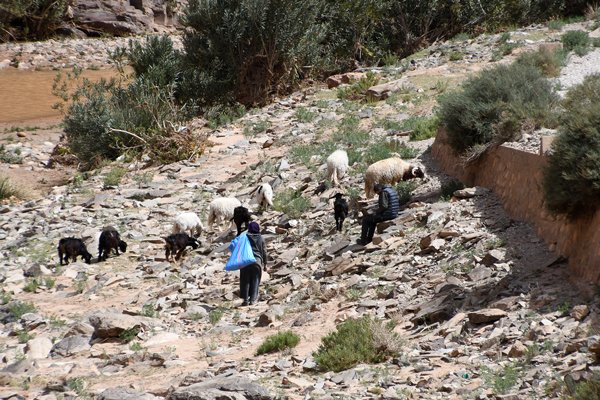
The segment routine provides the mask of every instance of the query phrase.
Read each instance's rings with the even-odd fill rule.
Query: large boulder
[[[271,400],[275,398],[262,386],[238,375],[231,376],[218,376],[212,379],[185,387],[178,388],[169,397],[170,400],[245,400],[249,399],[256,400]]]
[[[94,327],[94,337],[99,338],[117,338],[123,331],[137,329],[144,327],[150,327],[158,325],[158,321],[147,317],[134,316],[118,313],[117,311],[100,311],[95,313],[89,317],[90,324]]]

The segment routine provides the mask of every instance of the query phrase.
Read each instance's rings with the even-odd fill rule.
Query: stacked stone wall
[[[568,257],[569,267],[573,278],[590,282],[597,282],[600,278],[600,211],[588,218],[571,221],[562,216],[555,216],[546,210],[543,198],[543,169],[546,162],[546,156],[526,152],[512,148],[500,146],[488,152],[475,164],[465,167],[463,162],[453,151],[447,142],[445,132],[440,131],[432,147],[432,154],[442,171],[462,181],[465,185],[491,188],[501,200],[508,214],[513,218],[526,221],[532,224],[541,238],[558,254]]]

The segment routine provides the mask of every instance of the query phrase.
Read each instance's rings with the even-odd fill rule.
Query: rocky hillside
[[[310,87],[210,133],[213,146],[197,161],[145,168],[142,163],[116,163],[91,174],[77,175],[68,186],[56,187],[46,199],[2,205],[0,212],[2,305],[0,309],[1,398],[51,399],[86,398],[111,399],[364,399],[559,398],[566,388],[597,370],[595,354],[600,354],[597,298],[584,298],[569,282],[565,262],[550,252],[531,227],[506,215],[494,194],[484,188],[467,188],[445,197],[450,179],[437,169],[427,150],[433,139],[412,142],[399,127],[408,117],[430,113],[436,96],[493,60],[500,46],[499,35],[439,44],[415,56],[410,66],[377,70],[382,82],[395,82],[387,99],[372,103],[337,99],[338,88]],[[413,191],[412,201],[395,221],[381,224],[372,244],[365,247],[354,243],[360,234],[359,210],[365,207],[361,169],[353,168],[339,189],[324,187],[324,167],[318,148],[341,129],[349,117],[359,117],[358,128],[369,132],[369,144],[356,150],[364,154],[375,144],[387,141],[411,147],[429,174]],[[259,182],[271,182],[278,199],[291,190],[305,202],[276,202],[277,209],[257,213],[270,254],[269,272],[264,274],[259,304],[239,308],[236,273],[222,271],[233,232],[222,225],[203,233],[199,250],[189,250],[180,262],[165,261],[162,237],[169,233],[174,215],[191,210],[206,218],[208,203],[217,196],[228,195],[249,203],[250,193]],[[367,315],[392,323],[403,344],[400,354],[377,365],[361,364],[338,373],[320,371],[313,357],[323,337],[342,321]],[[99,231],[108,224],[117,227],[128,244],[127,252],[100,263],[59,265],[56,247],[60,237],[81,237],[95,256]],[[290,329],[301,337],[299,345],[289,351],[257,356],[254,352],[267,336]],[[559,34],[537,27],[512,33],[517,53],[555,39]],[[339,190],[351,196],[353,210],[341,233],[336,233],[330,197]],[[30,151],[31,157],[45,157],[45,151]],[[450,55],[459,52],[464,57],[449,62]]]

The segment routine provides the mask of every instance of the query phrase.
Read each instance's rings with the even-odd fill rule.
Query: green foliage
[[[493,371],[489,368],[483,366],[481,373],[483,378],[487,385],[491,387],[495,394],[506,394],[510,389],[516,385],[521,373],[521,368],[516,364],[508,364],[498,371]]]
[[[214,129],[227,125],[242,117],[246,112],[246,108],[240,104],[217,104],[206,109],[204,117],[208,122],[207,124],[209,128]]]
[[[110,187],[118,186],[121,182],[122,177],[124,176],[126,172],[125,168],[119,166],[115,166],[108,171],[104,177],[103,182],[105,188]]]
[[[62,24],[67,14],[68,7],[71,1],[67,0],[3,0],[0,6],[0,39],[14,38],[25,39],[43,39],[49,37],[53,32],[57,28]]]
[[[500,144],[520,136],[521,128],[525,125],[538,127],[551,119],[551,112],[557,101],[557,95],[553,92],[550,82],[542,76],[541,72],[536,68],[518,63],[514,63],[509,66],[501,65],[485,70],[477,75],[466,80],[461,89],[455,92],[442,95],[439,100],[440,106],[438,115],[448,134],[450,144],[456,152],[462,153],[476,145]]]
[[[379,363],[390,357],[398,354],[401,346],[399,338],[391,331],[389,326],[384,326],[382,322],[366,316],[359,319],[351,319],[343,322],[336,327],[336,331],[330,333],[322,338],[319,348],[313,355],[320,368],[324,370],[337,372],[351,368],[359,363]]]
[[[7,177],[1,177],[0,175],[0,200],[10,198],[14,196],[15,197],[19,197],[20,195],[20,191],[11,183]]]
[[[198,100],[202,104],[220,103],[224,99],[234,100],[245,105],[264,104],[272,95],[287,91],[296,85],[302,70],[302,65],[309,65],[318,38],[314,23],[316,9],[311,1],[275,0],[230,0],[224,1],[192,0],[187,3],[182,22],[186,29],[183,42],[185,48],[184,63],[194,68],[186,72],[184,79],[190,97],[201,96]]]
[[[373,72],[369,71],[362,78],[348,86],[340,87],[337,92],[337,98],[345,100],[362,100],[366,99],[366,93],[369,88],[373,86],[378,84],[380,77]]]
[[[417,185],[416,181],[401,181],[396,184],[395,188],[398,193],[400,206],[406,204],[410,201],[412,196],[412,192],[416,189]]]
[[[559,50],[554,51],[544,47],[540,47],[537,51],[523,53],[514,61],[518,64],[531,66],[538,69],[547,77],[558,77],[561,69],[564,65],[566,60],[566,52]]]
[[[18,152],[17,151],[13,152],[7,151],[4,145],[0,145],[0,162],[4,163],[13,164],[20,164],[23,162],[22,158]]]
[[[365,290],[363,289],[353,287],[348,289],[347,289],[344,294],[346,298],[350,301],[357,301],[365,292]]]
[[[12,297],[11,297],[10,293],[6,292],[2,289],[0,289],[0,305],[4,305],[8,304],[11,300]]]
[[[310,200],[303,196],[299,191],[290,188],[275,194],[273,202],[275,210],[285,213],[288,217],[296,219],[300,217],[304,212],[310,208]]]
[[[600,374],[595,373],[590,379],[576,383],[571,379],[565,378],[566,385],[566,389],[567,395],[566,400],[600,400]]]
[[[568,31],[561,36],[561,40],[563,47],[567,52],[575,50],[577,48],[585,48],[589,47],[590,41],[589,36],[587,32],[578,30]]]
[[[448,56],[450,62],[451,61],[458,61],[463,59],[464,58],[464,54],[462,52],[454,50],[455,51],[451,51]]]
[[[137,352],[143,350],[143,346],[138,342],[134,342],[130,344],[129,349],[135,352]]]
[[[75,70],[65,75],[58,73],[53,86],[53,94],[61,100],[54,106],[65,113],[64,128],[70,150],[82,163],[83,168],[93,168],[103,159],[114,159],[126,151],[136,155],[146,154],[160,164],[190,158],[201,153],[204,149],[206,138],[177,127],[197,111],[194,101],[181,102],[177,99],[182,87],[178,79],[176,53],[173,49],[171,40],[167,37],[149,38],[144,45],[131,43],[128,49],[119,49],[111,54],[117,65],[123,64],[125,59],[133,64],[136,73],[132,79],[115,79],[93,82],[81,77],[81,71]]]
[[[585,78],[583,83],[571,89],[563,102],[564,111],[560,118],[559,133],[552,145],[552,151],[548,157],[544,173],[543,185],[545,196],[546,205],[549,210],[558,214],[568,214],[571,218],[593,212],[600,200],[600,76],[593,75]]]
[[[158,317],[158,310],[157,312],[152,304],[144,304],[141,310],[140,315],[147,317],[154,318]]]
[[[279,332],[273,335],[268,336],[258,348],[256,351],[256,355],[260,355],[273,352],[281,351],[286,349],[290,349],[298,345],[300,341],[300,336],[295,333],[291,331],[282,331],[284,332]]]
[[[66,386],[71,390],[72,390],[76,393],[81,396],[85,393],[86,383],[85,379],[82,377],[75,377],[71,378],[68,378],[66,382]]]
[[[244,131],[243,132],[244,136],[248,137],[252,137],[265,132],[270,126],[270,122],[267,120],[260,120],[260,121],[248,124],[244,127]]]
[[[306,122],[304,123],[312,122],[315,118],[317,115],[315,112],[311,111],[305,107],[300,107],[296,109],[295,114],[296,119],[300,122]]]
[[[24,291],[27,292],[31,293],[35,293],[38,288],[39,288],[40,284],[37,279],[33,278],[34,279],[29,280],[23,288]]]
[[[553,30],[561,30],[564,25],[565,25],[564,21],[556,19],[551,19],[553,20],[548,21],[547,25],[548,29]]]
[[[32,313],[36,311],[36,309],[32,302],[26,302],[16,301],[9,305],[9,312],[17,319],[21,318],[24,314],[28,313]]]
[[[435,116],[411,117],[404,121],[404,129],[411,131],[409,138],[414,141],[425,140],[436,136],[439,124],[439,117]]]
[[[453,179],[446,182],[442,183],[441,188],[441,192],[440,199],[446,201],[451,199],[455,191],[460,190],[464,188],[464,184],[458,180],[457,179]]]
[[[122,343],[128,343],[135,339],[140,331],[139,327],[136,326],[131,328],[123,330],[119,335],[119,339],[120,339]]]
[[[224,314],[224,313],[223,309],[219,308],[218,308],[211,310],[208,314],[209,320],[212,325],[216,325],[221,319]]]
[[[361,161],[366,164],[369,165],[373,163],[393,156],[397,153],[403,159],[409,159],[414,158],[418,154],[417,150],[401,142],[395,141],[379,141],[370,145],[363,153]]]
[[[24,330],[18,330],[17,333],[18,342],[22,344],[26,343],[30,340],[34,338],[35,336],[34,334],[30,334],[28,331]]]

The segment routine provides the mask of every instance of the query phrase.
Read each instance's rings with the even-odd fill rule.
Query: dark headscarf
[[[260,227],[258,223],[254,221],[253,221],[249,223],[248,228],[248,232],[251,233],[256,234],[260,233]]]

